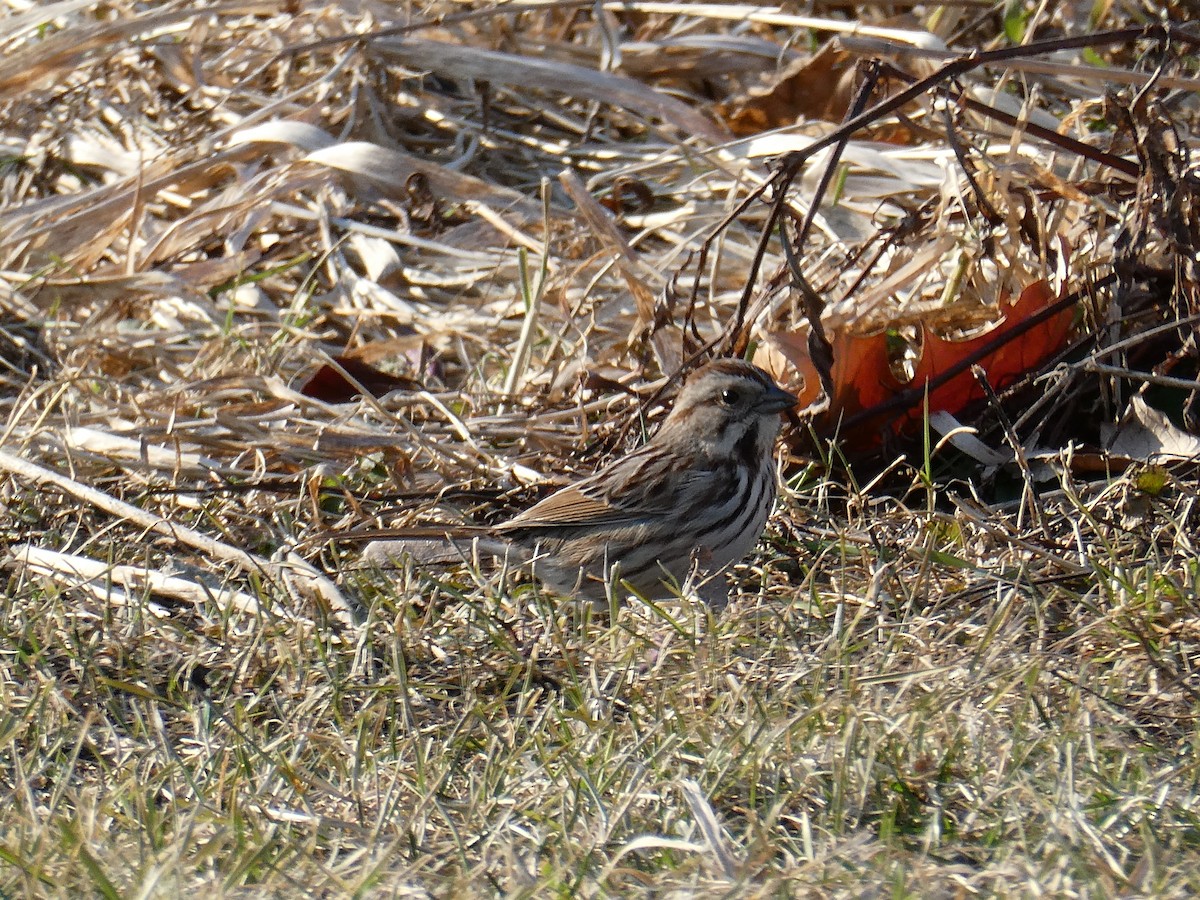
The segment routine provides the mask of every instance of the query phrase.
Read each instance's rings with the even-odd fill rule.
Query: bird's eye
[[[732,389],[726,389],[721,392],[720,398],[723,404],[730,406],[735,405],[739,399],[739,395],[737,391]]]

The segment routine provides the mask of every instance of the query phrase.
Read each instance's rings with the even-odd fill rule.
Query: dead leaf
[[[366,390],[374,397],[379,397],[395,389],[421,390],[422,386],[414,379],[388,374],[357,358],[343,355],[331,358],[336,365],[324,364],[311,376],[300,389],[301,394],[328,403],[338,403],[349,402]]]
[[[742,137],[796,124],[800,120],[841,121],[850,104],[853,83],[854,61],[850,54],[828,42],[814,55],[794,62],[782,70],[769,83],[749,89],[744,97],[734,98],[718,106],[716,111],[735,135]]]
[[[857,418],[853,428],[839,432],[846,450],[869,450],[878,447],[884,433],[900,434],[924,416],[924,404],[917,402],[905,409],[889,409],[885,406],[903,391],[919,391],[966,359],[1058,301],[1047,281],[1041,280],[1029,285],[990,330],[965,340],[952,340],[939,336],[921,324],[921,341],[911,380],[898,378],[889,353],[887,328],[871,335],[858,335],[845,328],[829,336],[834,358],[832,373],[834,390],[829,410],[815,422],[819,431],[833,434],[844,421]],[[1073,311],[1067,308],[1001,345],[977,361],[993,389],[1002,389],[1064,347],[1072,323]],[[788,385],[794,386],[800,377],[805,382],[797,393],[802,406],[816,401],[819,391],[817,374],[808,353],[806,327],[792,332],[776,332],[768,335],[768,349],[761,360],[766,368]],[[929,391],[929,411],[955,414],[985,394],[968,367]],[[879,407],[878,415],[859,417]]]
[[[1115,457],[1142,462],[1165,459],[1200,459],[1200,438],[1186,432],[1175,426],[1165,414],[1149,406],[1141,395],[1135,395],[1109,447],[1110,454]]]

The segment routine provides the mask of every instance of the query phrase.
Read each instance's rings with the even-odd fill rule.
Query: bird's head
[[[686,382],[656,439],[691,440],[711,454],[767,453],[779,431],[781,412],[797,404],[797,398],[777,385],[767,373],[758,367],[739,359],[716,359],[696,370]]]

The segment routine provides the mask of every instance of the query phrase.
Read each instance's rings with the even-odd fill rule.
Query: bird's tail
[[[524,557],[508,542],[490,535],[482,529],[448,529],[440,533],[435,530],[413,529],[410,533],[399,535],[391,534],[371,541],[365,548],[362,557],[364,563],[384,568],[393,567],[408,560],[421,565],[442,565],[460,562],[477,563],[481,558],[496,557],[511,557],[516,561]]]

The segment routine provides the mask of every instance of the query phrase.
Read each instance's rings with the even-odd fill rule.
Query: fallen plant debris
[[[1079,186],[1019,155],[1022,138],[1037,138],[1099,165],[1116,197],[1128,189],[1127,175],[1138,175],[1138,222],[1154,216],[1175,253],[1191,232],[1181,185],[1190,164],[1186,141],[1156,138],[1138,141],[1139,167],[1117,152],[1064,136],[1044,111],[1018,116],[966,96],[961,88],[946,89],[965,71],[996,61],[1148,38],[1197,46],[1200,36],[1190,30],[1149,27],[1052,40],[952,59],[921,80],[891,65],[870,70],[845,123],[830,134],[784,156],[772,181],[776,197],[764,236],[792,216],[802,223],[789,246],[788,262],[769,278],[749,312],[754,280],[743,291],[738,313],[725,330],[723,346],[743,353],[765,319],[776,323],[766,332],[767,364],[779,378],[805,384],[800,396],[814,404],[816,432],[824,438],[837,434],[840,451],[853,457],[893,448],[885,436],[919,423],[928,412],[957,412],[982,395],[969,368],[976,364],[997,389],[1035,375],[1038,365],[1060,357],[1070,331],[1073,307],[1053,300],[1043,269],[1053,268],[1060,298],[1075,283],[1096,291],[1114,281],[1110,270],[1127,235],[1116,242],[1099,228],[1112,213],[1102,201],[1091,173],[1078,168]],[[965,120],[935,96],[927,114],[943,117],[948,157],[957,161],[964,179],[955,202],[946,203],[944,183],[941,208],[899,206],[898,228],[872,233],[863,245],[841,255],[841,271],[827,271],[820,310],[842,307],[822,328],[829,336],[829,358],[820,371],[810,354],[811,309],[805,317],[788,297],[788,282],[807,278],[795,268],[832,172],[852,149],[845,141],[889,113],[938,92],[986,118],[980,123]],[[804,163],[827,147],[824,174],[805,210],[787,206],[789,195]],[[994,307],[992,334],[950,342],[933,329],[975,331],[980,310]],[[989,120],[1012,126],[1007,156],[996,159],[984,148],[993,137]],[[909,86],[867,109],[869,93],[878,86],[885,71]],[[1167,294],[1160,296],[1160,315],[1187,317],[1195,306],[1181,312]],[[1178,130],[1156,105],[1156,135],[1178,135]],[[1134,107],[1145,103],[1160,71],[1144,78]],[[905,341],[904,330],[914,331],[908,360],[892,344]],[[1150,129],[1136,127],[1128,111],[1121,113],[1130,130],[1145,138]],[[840,282],[847,290],[831,298],[829,289]],[[1144,252],[1159,252],[1154,241],[1139,245]],[[1019,297],[1007,310],[1005,296]]]
[[[914,432],[930,412],[959,413],[972,402],[987,397],[965,362],[973,361],[997,389],[1004,388],[1063,350],[1072,324],[1072,309],[1051,309],[1056,298],[1044,279],[1028,286],[1013,305],[1001,305],[1002,317],[992,330],[976,337],[951,341],[937,335],[921,322],[914,323],[920,332],[911,377],[902,382],[895,374],[888,331],[860,337],[846,330],[834,337],[831,378],[835,391],[829,411],[823,414],[824,429],[838,434],[842,446],[873,447],[888,433]],[[777,350],[784,360],[776,369],[792,366],[804,380],[805,392],[800,398],[802,403],[816,403],[820,390],[820,377],[809,355],[806,331],[773,333],[768,346]],[[889,399],[914,391],[925,394],[923,405],[891,412],[887,408]],[[1047,311],[1053,312],[1015,340],[1007,337],[1014,328]]]
[[[6,582],[0,606],[0,890],[7,896],[875,895],[1195,896],[1199,892],[1200,480],[1197,475],[1197,28],[1185,3],[809,3],[805,9],[657,1],[513,3],[6,1],[0,11],[0,557]],[[723,612],[694,601],[626,602],[600,617],[482,559],[374,569],[348,534],[499,521],[637,445],[658,425],[681,377],[711,354],[754,355],[805,389],[809,407],[789,430],[782,503]]]

